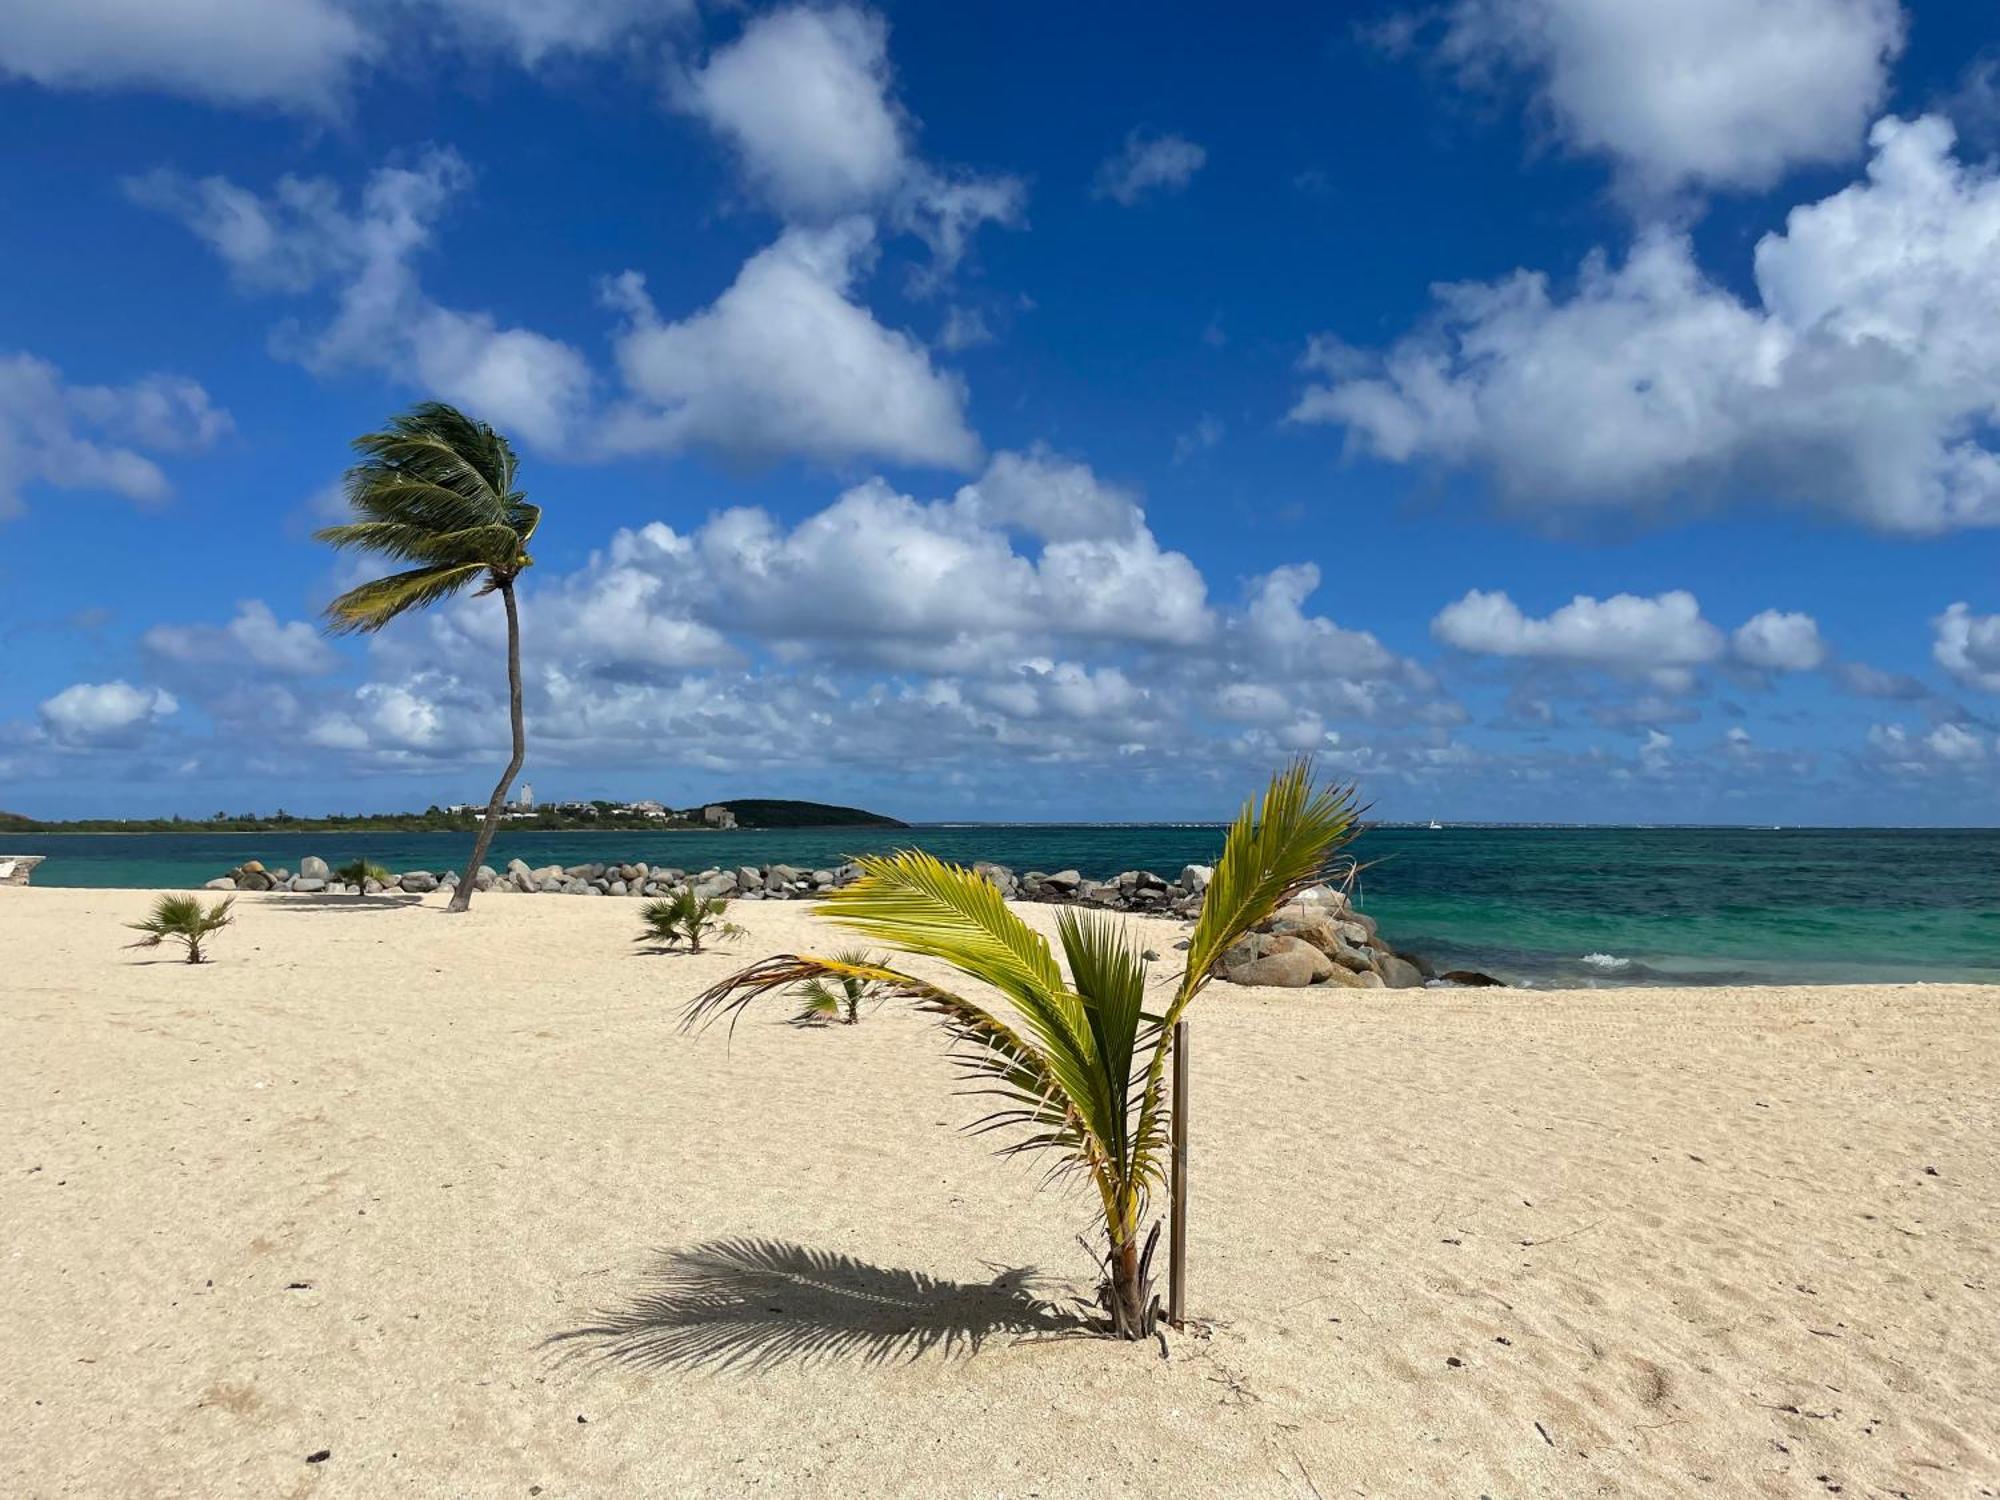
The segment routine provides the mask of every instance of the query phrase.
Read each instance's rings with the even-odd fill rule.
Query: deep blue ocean
[[[1447,966],[1478,967],[1518,983],[1581,984],[1978,980],[2000,984],[2000,830],[1890,830],[1675,828],[1511,829],[1370,829],[1353,851],[1371,864],[1360,880],[1361,901],[1397,946]],[[987,858],[1020,870],[1074,868],[1093,878],[1137,868],[1174,876],[1185,863],[1212,861],[1221,847],[1219,826],[957,825],[902,829],[498,835],[491,860],[497,866],[516,856],[532,864],[634,860],[689,869],[782,861],[808,867],[832,865],[845,855],[914,844],[961,863]],[[178,834],[5,836],[3,853],[44,853],[37,886],[191,888],[249,858],[294,869],[307,853],[338,863],[363,855],[395,869],[456,867],[470,849],[463,834]]]

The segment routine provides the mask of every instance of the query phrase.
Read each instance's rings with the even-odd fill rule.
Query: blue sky
[[[675,0],[78,0],[0,15],[0,642],[0,807],[48,816],[407,806],[483,798],[506,745],[498,607],[471,599],[357,644],[318,635],[319,608],[361,574],[309,538],[333,518],[349,440],[418,398],[450,399],[512,433],[545,520],[524,602],[531,750],[527,776],[542,797],[788,795],[859,802],[913,818],[1215,817],[1275,761],[1310,748],[1392,818],[1786,822],[2000,822],[2000,176],[2000,19],[1990,7],[1865,0],[1455,0],[1432,6],[1184,7],[1148,32],[1102,7],[718,6]]]

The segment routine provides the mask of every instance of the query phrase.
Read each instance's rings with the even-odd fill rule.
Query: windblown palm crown
[[[775,956],[730,977],[689,1003],[689,1024],[739,1010],[761,994],[820,977],[852,977],[881,984],[940,1018],[958,1044],[957,1061],[977,1092],[1001,1101],[971,1129],[1020,1131],[1002,1154],[1046,1149],[1057,1156],[1056,1172],[1081,1171],[1096,1188],[1108,1244],[1103,1302],[1111,1331],[1132,1339],[1150,1331],[1156,1315],[1149,1282],[1150,1243],[1140,1245],[1151,1191],[1164,1184],[1168,1142],[1165,1080],[1170,1035],[1229,947],[1297,892],[1326,878],[1335,851],[1351,837],[1357,812],[1352,788],[1313,788],[1310,763],[1301,760],[1273,778],[1261,801],[1248,802],[1230,829],[1172,997],[1159,1014],[1146,1012],[1146,960],[1122,923],[1102,913],[1065,909],[1056,920],[1067,980],[1047,940],[1008,909],[998,889],[984,878],[916,850],[860,859],[864,878],[830,895],[818,912],[905,953],[937,960],[998,992],[999,1003],[957,993],[891,964],[802,955]]]
[[[480,594],[505,586],[533,563],[526,549],[542,513],[515,489],[517,460],[507,438],[447,404],[423,403],[392,420],[387,429],[354,440],[362,459],[345,476],[345,493],[359,520],[319,530],[316,538],[337,548],[372,552],[416,566],[361,585],[336,598],[326,609],[330,629],[338,633],[375,632],[406,611],[437,603],[478,582]]]

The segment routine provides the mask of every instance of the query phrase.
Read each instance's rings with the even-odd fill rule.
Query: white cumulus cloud
[[[1969,688],[2000,693],[2000,615],[1975,615],[1964,602],[1953,604],[1933,621],[1934,632],[1933,657],[1956,681]]]
[[[965,388],[957,376],[934,367],[925,348],[906,333],[885,327],[851,296],[854,283],[875,252],[870,221],[852,217],[820,230],[793,229],[750,260],[713,306],[675,323],[660,319],[638,274],[630,271],[612,283],[607,296],[627,317],[617,340],[618,363],[634,400],[612,415],[605,440],[621,452],[703,446],[741,460],[761,461],[796,452],[833,463],[863,456],[950,468],[970,468],[980,457],[980,444],[964,420]]]
[[[241,602],[235,616],[224,626],[156,624],[141,637],[141,645],[156,656],[184,666],[225,668],[237,671],[252,670],[282,676],[312,676],[328,672],[337,662],[336,654],[311,624],[303,621],[280,622],[268,605],[258,599]]]
[[[212,103],[324,118],[342,113],[357,82],[371,67],[396,64],[398,44],[415,36],[432,45],[448,40],[477,55],[497,51],[531,67],[551,54],[600,52],[630,35],[690,16],[692,0],[347,0],[25,0],[0,7],[0,77],[20,77],[51,88],[160,92]]]
[[[154,721],[177,712],[178,702],[164,690],[136,687],[120,679],[104,683],[76,683],[41,703],[39,714],[49,736],[59,744],[78,747],[122,747],[137,743]]]
[[[233,428],[228,413],[215,405],[202,385],[187,378],[155,374],[122,386],[69,385],[55,365],[28,353],[0,354],[0,522],[21,513],[23,490],[37,484],[63,489],[108,491],[141,503],[163,501],[172,491],[164,471],[145,453],[192,453],[206,448]]]
[[[1677,0],[1669,5],[1628,0],[1458,0],[1448,8],[1438,53],[1477,86],[1510,69],[1530,73],[1552,130],[1571,149],[1611,158],[1635,189],[1650,195],[1685,187],[1765,188],[1793,166],[1843,161],[1857,151],[1863,130],[1887,93],[1889,67],[1902,48],[1905,21],[1898,0]]]
[[[1431,634],[1444,644],[1475,654],[1559,661],[1633,672],[1689,668],[1715,660],[1725,648],[1722,632],[1703,618],[1695,596],[1679,589],[1650,598],[1623,593],[1604,600],[1581,595],[1544,618],[1528,617],[1505,592],[1474,590],[1441,611],[1432,621]]]
[[[1731,647],[1735,658],[1749,666],[1768,671],[1810,671],[1824,664],[1830,654],[1815,620],[1807,614],[1766,609],[1736,629],[1731,636]]]
[[[352,209],[337,185],[324,178],[282,178],[267,197],[219,177],[196,179],[161,169],[127,181],[133,200],[179,219],[215,250],[243,289],[298,294],[329,285],[336,296],[332,318],[317,332],[290,331],[279,340],[282,348],[315,371],[370,367],[392,373],[542,448],[562,447],[588,406],[593,377],[585,358],[568,344],[524,328],[503,326],[488,312],[445,307],[425,292],[412,262],[433,243],[437,222],[450,202],[471,185],[471,170],[454,150],[432,148],[407,165],[384,166],[371,173]]]
[[[1865,737],[1868,753],[1877,762],[1903,775],[1931,775],[1961,773],[1984,764],[1989,751],[1985,739],[1963,724],[1948,721],[1938,724],[1926,734],[1908,731],[1900,724],[1874,724]]]
[[[2000,284],[1990,271],[2000,239],[2000,177],[1990,165],[1961,165],[1944,119],[1880,121],[1866,181],[1792,211],[1783,232],[1764,236],[1753,258],[1760,301],[1748,303],[1701,272],[1686,237],[1656,228],[1642,233],[1622,264],[1594,254],[1567,295],[1538,272],[1438,288],[1435,318],[1372,360],[1331,338],[1313,342],[1304,363],[1322,377],[1294,405],[1292,420],[1342,425],[1358,448],[1394,462],[1431,459],[1485,473],[1510,506],[1537,516],[1713,503],[1769,494],[1895,532],[1929,533],[2000,524],[2000,459],[1987,435],[2000,410]]]
[[[802,6],[773,11],[751,21],[741,37],[686,77],[677,91],[678,103],[707,122],[736,151],[749,184],[785,215],[808,219],[836,217],[874,205],[900,186],[907,168],[907,123],[892,99],[886,25],[879,16],[848,5],[822,9]]]
[[[886,22],[879,15],[857,5],[783,7],[752,18],[739,37],[677,80],[671,93],[678,107],[702,120],[729,146],[752,193],[796,225],[824,225],[858,214],[876,215],[891,229],[920,236],[932,251],[933,265],[913,277],[913,290],[924,294],[943,286],[981,225],[1020,223],[1027,188],[1017,177],[929,166],[914,149],[915,124],[895,96]]]

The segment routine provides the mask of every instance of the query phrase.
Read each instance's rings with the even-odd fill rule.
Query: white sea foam
[[[1631,959],[1601,952],[1592,952],[1582,956],[1581,962],[1591,967],[1608,972],[1623,970],[1631,966]]]

